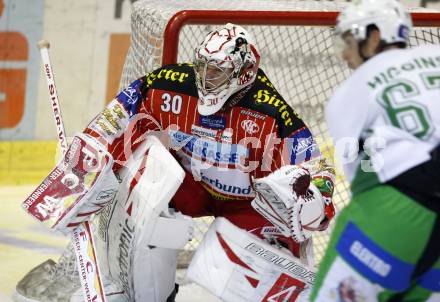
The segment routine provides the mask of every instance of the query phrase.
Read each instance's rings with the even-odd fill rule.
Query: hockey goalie
[[[99,261],[102,268],[107,301],[173,301],[177,291],[175,283],[176,255],[191,236],[192,225],[189,217],[216,216],[188,268],[188,277],[225,301],[305,301],[314,277],[311,237],[314,232],[325,230],[335,213],[332,202],[334,171],[324,160],[309,129],[278,92],[259,66],[260,57],[255,43],[249,33],[239,25],[227,24],[208,34],[195,50],[193,62],[164,66],[138,79],[121,92],[88,126],[84,132],[77,135],[65,158],[58,166],[59,172],[76,176],[48,185],[50,191],[70,205],[75,201],[71,211],[49,225],[66,233],[72,227],[98,213],[93,220]],[[15,299],[19,301],[67,301],[76,297],[47,298],[43,295],[57,290],[53,283],[62,265],[51,262],[36,268],[18,284]],[[99,172],[82,172],[71,159],[83,159],[85,150],[99,159],[89,165],[100,166]],[[81,182],[87,190],[72,190],[67,186]],[[115,193],[103,201],[98,198],[103,191]],[[46,281],[37,283],[33,278]]]

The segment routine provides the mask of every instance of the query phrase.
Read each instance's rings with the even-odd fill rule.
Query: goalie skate
[[[16,287],[16,290],[12,297],[13,301],[18,302],[37,302],[41,301],[60,302],[68,302],[73,293],[80,288],[80,283],[72,245],[69,244],[57,263],[51,259],[48,260],[38,265],[25,275],[18,283]]]

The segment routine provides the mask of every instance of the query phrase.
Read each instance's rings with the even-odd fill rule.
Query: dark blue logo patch
[[[126,109],[126,110],[130,112],[130,116],[132,116],[137,113],[136,110],[137,112],[138,103],[142,100],[142,96],[140,92],[140,87],[142,83],[140,79],[138,79],[132,83],[118,94],[117,97]]]
[[[401,38],[406,39],[408,39],[409,35],[409,28],[405,25],[400,25],[398,32],[398,36]]]
[[[440,269],[436,268],[433,268],[425,273],[420,277],[418,278],[417,283],[422,287],[431,291],[436,292],[440,292]]]
[[[200,125],[203,127],[214,129],[225,129],[226,127],[226,118],[222,116],[213,115],[205,116],[200,115]]]
[[[311,133],[308,128],[302,128],[286,139],[287,144],[285,145],[289,148],[290,160],[290,164],[300,164],[311,159],[312,158],[319,157],[320,151],[318,146]]]
[[[376,243],[365,235],[354,223],[349,222],[342,234],[336,248],[342,257],[355,269],[372,282],[377,283],[383,287],[395,291],[403,291],[409,287],[411,275],[415,266],[404,262],[386,251]]]

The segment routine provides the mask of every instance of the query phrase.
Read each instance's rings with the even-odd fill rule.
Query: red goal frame
[[[275,11],[246,11],[204,10],[181,10],[171,17],[166,27],[164,34],[164,40],[162,60],[162,65],[177,63],[178,50],[180,30],[186,25],[218,24],[231,23],[245,25],[287,25],[298,26],[302,25],[307,26],[335,26],[337,16],[340,12],[325,12],[305,11],[297,12]],[[410,13],[415,27],[440,27],[440,13]]]

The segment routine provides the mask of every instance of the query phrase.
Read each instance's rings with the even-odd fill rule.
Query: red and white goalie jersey
[[[114,170],[118,170],[140,142],[145,134],[151,130],[162,130],[161,139],[167,146],[174,150],[173,154],[187,172],[184,182],[173,199],[173,206],[182,213],[195,217],[210,215],[223,216],[239,227],[247,230],[261,237],[274,236],[286,243],[294,254],[298,254],[297,244],[290,238],[283,238],[275,227],[252,208],[251,201],[255,196],[251,179],[263,177],[285,165],[297,165],[321,156],[318,147],[306,125],[277,91],[260,68],[255,82],[251,85],[231,96],[225,108],[215,114],[207,116],[200,115],[197,110],[198,96],[195,80],[195,74],[191,64],[176,64],[163,67],[137,80],[120,93],[91,123],[85,132],[99,139],[106,144],[115,161]],[[332,187],[317,178],[313,181],[327,200],[326,211],[327,221],[333,217],[334,209],[331,201]]]

